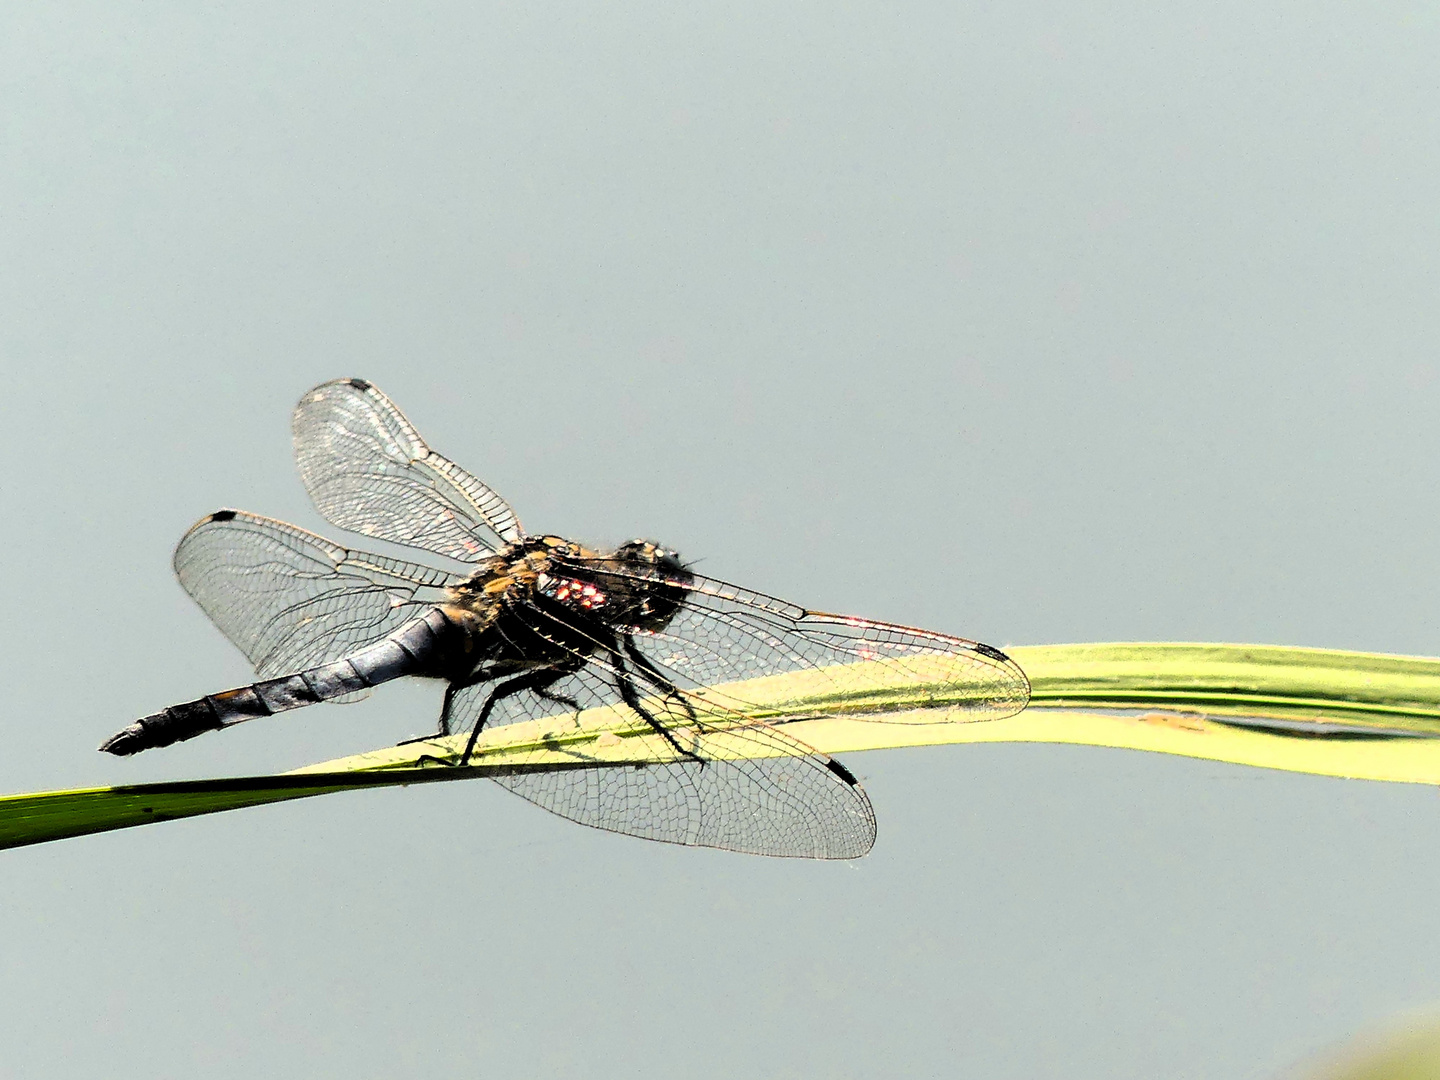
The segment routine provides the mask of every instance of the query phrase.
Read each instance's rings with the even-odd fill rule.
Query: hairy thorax
[[[561,622],[586,630],[590,641],[597,625],[621,632],[656,632],[664,628],[682,604],[692,575],[675,553],[648,541],[634,540],[608,552],[596,551],[557,536],[541,536],[517,541],[481,564],[469,578],[450,587],[446,615],[478,636],[498,626],[501,633],[506,611],[537,607],[551,611]]]
[[[603,556],[576,543],[554,536],[528,538],[512,544],[480,564],[470,577],[448,588],[449,600],[443,606],[448,616],[474,633],[481,633],[490,627],[505,608],[533,598],[537,590],[549,584],[555,560],[600,560]]]

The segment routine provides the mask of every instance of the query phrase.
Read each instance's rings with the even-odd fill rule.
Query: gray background
[[[530,527],[602,542],[652,535],[701,560],[704,571],[798,600],[1010,644],[1139,639],[1259,641],[1440,655],[1437,314],[1440,23],[1431,4],[954,4],[466,5],[8,5],[0,19],[0,404],[4,791],[278,770],[390,743],[430,725],[439,695],[408,685],[121,762],[94,753],[98,740],[141,713],[244,681],[248,669],[170,578],[169,549],[194,518],[224,504],[320,526],[289,461],[288,410],[317,381],[359,374],[387,389],[436,446],[498,487]],[[11,1075],[208,1076],[1262,1077],[1396,1010],[1440,998],[1436,793],[1088,748],[986,746],[852,755],[881,817],[877,849],[858,864],[820,865],[666,847],[579,829],[483,783],[339,796],[7,852],[0,859],[0,1070]]]

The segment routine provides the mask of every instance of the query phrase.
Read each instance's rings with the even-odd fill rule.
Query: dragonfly
[[[458,755],[430,762],[465,766],[483,752],[482,734],[506,725],[604,708],[620,712],[648,737],[637,759],[496,773],[496,782],[541,807],[584,825],[647,839],[775,856],[851,859],[868,853],[877,835],[873,806],[853,772],[784,729],[815,712],[761,707],[745,690],[771,677],[806,672],[838,700],[854,696],[855,672],[892,685],[944,682],[943,706],[911,705],[904,722],[997,719],[1024,709],[1031,689],[1022,669],[998,648],[966,639],[872,620],[814,611],[698,573],[675,552],[647,539],[599,550],[559,536],[527,534],[510,506],[491,488],[432,449],[390,399],[369,381],[351,377],[325,383],[304,394],[293,415],[294,450],[303,482],[320,515],[340,529],[440,557],[424,564],[346,546],[280,520],[233,509],[215,511],[186,531],[172,559],[179,583],[254,666],[258,682],[159,710],[109,737],[99,749],[123,757],[320,701],[355,701],[376,686],[405,676],[437,680],[445,687],[435,739],[453,739]]]

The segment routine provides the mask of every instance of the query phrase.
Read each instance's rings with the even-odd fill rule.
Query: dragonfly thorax
[[[693,574],[676,553],[650,541],[633,540],[605,553],[556,536],[526,537],[508,546],[481,564],[470,577],[450,587],[453,605],[469,612],[482,628],[491,624],[504,606],[543,597],[585,621],[597,620],[613,628],[652,633],[665,628],[683,603]]]

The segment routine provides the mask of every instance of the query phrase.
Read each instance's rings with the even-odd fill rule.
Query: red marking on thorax
[[[555,579],[552,595],[557,600],[587,609],[595,609],[605,605],[606,599],[604,592],[592,584],[570,579]]]

